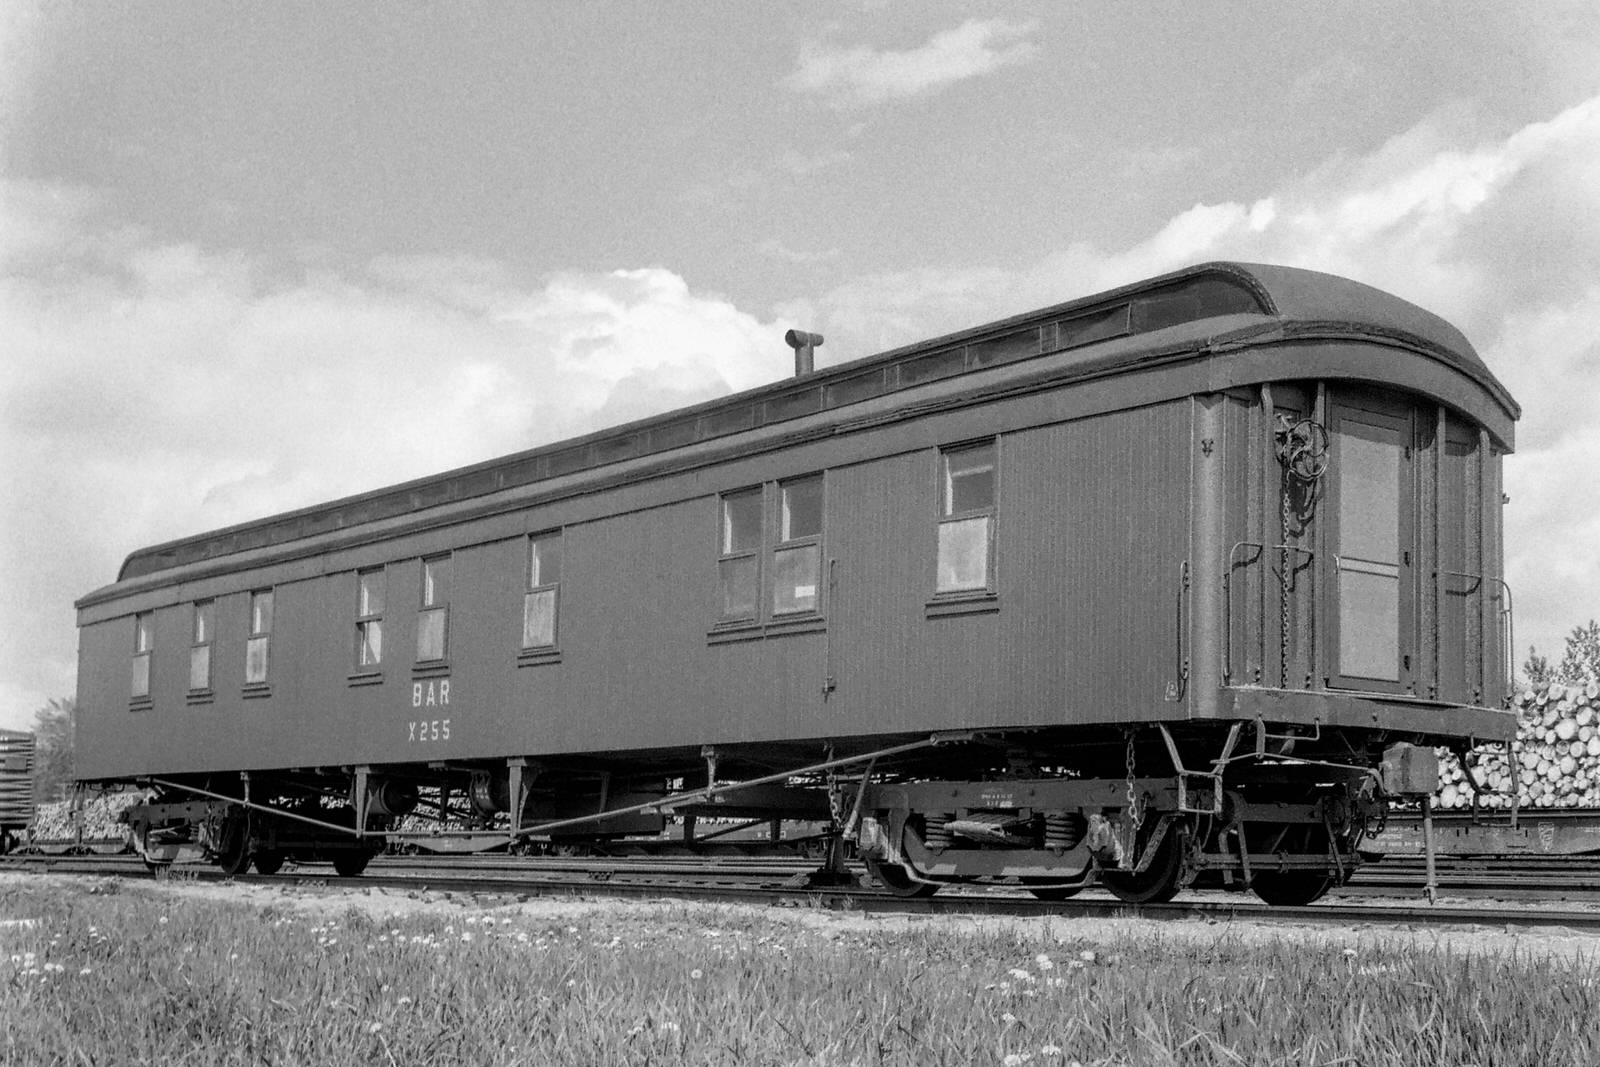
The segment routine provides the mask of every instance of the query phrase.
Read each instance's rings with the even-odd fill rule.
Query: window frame
[[[998,600],[998,563],[999,503],[1002,487],[1002,449],[1000,436],[994,436],[944,445],[935,450],[934,471],[935,476],[932,596],[927,606],[930,614],[940,614],[940,607],[951,606],[958,614],[975,605],[992,607]],[[982,583],[941,589],[944,566],[944,529],[984,519],[984,579]],[[987,503],[978,507],[957,508],[955,485],[950,472],[950,458],[983,450],[989,451],[991,489]]]
[[[419,602],[414,663],[418,667],[432,667],[447,663],[449,656],[449,620],[450,588],[453,582],[453,554],[448,552],[425,557],[420,560]],[[425,655],[423,643],[428,633],[429,618],[438,616],[438,655]]]
[[[761,625],[763,612],[763,578],[765,571],[762,560],[766,536],[767,491],[765,483],[720,493],[717,498],[717,513],[718,627],[744,627]],[[748,561],[754,566],[752,606],[749,612],[731,612],[728,608],[728,565],[741,563]],[[731,501],[752,498],[756,500],[757,516],[755,544],[748,547],[736,547],[732,544],[735,527],[729,507]]]
[[[561,632],[561,590],[564,561],[563,528],[530,534],[525,538],[523,548],[525,580],[519,657],[525,661],[545,662],[559,655]],[[534,599],[547,594],[551,596],[550,621],[550,638],[549,642],[529,643],[529,611]],[[539,549],[540,545],[555,544],[553,575],[549,572]]]
[[[774,509],[771,547],[762,556],[771,560],[769,579],[764,585],[768,597],[766,616],[771,622],[821,616],[823,605],[823,537],[826,526],[826,483],[822,471],[811,474],[780,480],[774,483]],[[777,581],[780,573],[778,558],[782,554],[802,551],[808,548],[815,549],[815,566],[811,606],[779,610]],[[787,500],[786,491],[800,484],[814,482],[818,489],[816,532],[786,538]]]
[[[1329,397],[1328,413],[1329,451],[1330,457],[1325,527],[1323,618],[1318,628],[1323,640],[1324,683],[1333,690],[1403,694],[1415,691],[1419,664],[1415,642],[1417,581],[1415,560],[1420,550],[1416,498],[1418,452],[1415,409],[1381,394],[1358,392]],[[1398,453],[1395,510],[1397,559],[1393,563],[1364,559],[1338,551],[1345,547],[1343,506],[1347,480],[1338,449],[1344,426],[1349,423],[1393,434]],[[1394,581],[1395,679],[1345,672],[1343,631],[1345,588],[1341,580],[1346,573],[1390,578]],[[1393,567],[1394,575],[1378,572],[1375,567]]]
[[[270,685],[271,639],[275,618],[275,587],[252,589],[247,596],[247,634],[244,670],[244,685],[247,690],[263,691]],[[259,677],[253,677],[258,648],[260,664]],[[263,605],[265,610],[259,610]]]
[[[356,571],[356,592],[354,669],[356,674],[365,676],[381,674],[384,654],[384,623],[387,600],[387,568],[381,565]],[[367,656],[374,643],[369,640],[370,634],[376,634],[377,638],[371,660]],[[372,580],[376,581],[376,605],[370,595]]]
[[[213,680],[213,647],[215,639],[215,599],[196,600],[191,606],[191,639],[188,684],[188,691],[191,696],[199,696],[211,693]],[[196,681],[198,663],[203,658],[204,664],[199,685]]]
[[[828,501],[828,480],[826,468],[765,481],[721,492],[716,496],[717,604],[718,619],[707,635],[713,643],[825,630],[831,560],[826,557]],[[777,581],[779,557],[784,553],[811,549],[815,551],[815,591],[812,606],[778,611]],[[784,539],[786,491],[800,484],[814,481],[818,487],[817,530]],[[754,498],[759,508],[755,543],[735,548],[730,545],[731,526],[727,507],[730,500]],[[726,611],[728,564],[744,563],[754,571],[753,608],[748,612],[735,614]]]
[[[129,678],[130,704],[139,707],[149,706],[153,700],[151,693],[153,651],[154,645],[154,611],[137,612],[133,617],[133,636]]]

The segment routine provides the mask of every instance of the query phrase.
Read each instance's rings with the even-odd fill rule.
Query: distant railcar
[[[320,856],[354,874],[408,816],[475,822],[487,840],[584,839],[659,831],[667,815],[828,820],[893,890],[914,895],[954,882],[1003,880],[1054,898],[1096,880],[1132,902],[1166,899],[1188,884],[1251,887],[1268,902],[1310,901],[1354,869],[1360,835],[1390,797],[1435,789],[1433,750],[1509,739],[1509,601],[1501,572],[1501,457],[1511,449],[1517,406],[1456,329],[1419,308],[1357,282],[1286,267],[1213,263],[842,365],[569,442],[132,553],[115,583],[82,598],[77,765],[86,785],[135,780],[160,792],[129,815],[134,839],[151,863],[201,855],[234,870]]]
[[[26,829],[34,820],[36,809],[34,782],[36,738],[30,733],[0,729],[0,856],[15,848]]]

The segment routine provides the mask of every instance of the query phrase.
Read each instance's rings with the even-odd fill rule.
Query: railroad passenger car
[[[1511,449],[1517,406],[1458,331],[1420,308],[1352,280],[1277,266],[1211,263],[816,372],[798,358],[795,379],[453,472],[133,552],[113,583],[81,599],[78,768],[86,784],[134,780],[160,792],[130,816],[134,842],[152,863],[203,855],[233,870],[319,856],[354,874],[405,815],[474,820],[501,840],[585,838],[658,830],[670,814],[829,820],[891,889],[912,895],[964,880],[1001,880],[1060,897],[1095,879],[1131,902],[1166,899],[1187,884],[1249,887],[1271,902],[1310,901],[1359,863],[1355,842],[1389,797],[1435,789],[1433,750],[1510,739],[1508,600],[1501,573],[1501,457]]]

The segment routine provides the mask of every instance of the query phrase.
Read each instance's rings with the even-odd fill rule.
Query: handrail
[[[1505,606],[1498,613],[1505,628],[1505,640],[1502,652],[1502,675],[1503,693],[1501,699],[1502,706],[1510,708],[1514,693],[1515,663],[1514,614],[1514,599],[1511,588],[1503,577],[1474,572],[1467,572],[1436,568],[1432,573],[1435,598],[1438,594],[1438,580],[1442,575],[1474,580],[1474,588],[1463,592],[1476,592],[1485,582],[1497,584],[1504,594]]]
[[[1226,556],[1222,576],[1224,607],[1222,652],[1222,676],[1225,682],[1231,679],[1231,654],[1232,614],[1230,577],[1235,564],[1235,556],[1240,548],[1248,547],[1257,549],[1257,557],[1240,563],[1248,566],[1268,550],[1295,552],[1313,559],[1317,553],[1300,545],[1282,544],[1268,544],[1256,541],[1242,540],[1234,543]]]
[[[1190,586],[1189,561],[1186,559],[1180,562],[1178,576],[1178,590],[1175,607],[1176,661],[1176,677],[1166,685],[1165,698],[1167,702],[1181,701],[1186,693],[1190,673],[1185,641],[1186,627],[1185,604]]]

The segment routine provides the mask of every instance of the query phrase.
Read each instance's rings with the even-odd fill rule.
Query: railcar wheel
[[[241,839],[237,846],[219,858],[217,862],[222,873],[228,877],[234,877],[244,873],[250,868],[250,855],[247,839]]]
[[[931,896],[941,887],[936,883],[914,880],[903,865],[868,860],[865,861],[868,872],[876,881],[894,895],[905,898],[921,898]]]
[[[1271,906],[1290,907],[1307,905],[1321,898],[1333,884],[1333,877],[1325,872],[1305,870],[1259,872],[1254,875],[1250,888],[1263,902]]]
[[[1182,860],[1181,833],[1177,826],[1170,826],[1163,837],[1147,869],[1141,873],[1116,871],[1102,871],[1099,880],[1110,892],[1124,902],[1137,905],[1169,902],[1178,894]]]
[[[343,877],[355,877],[360,875],[365,869],[370,861],[372,854],[365,850],[342,850],[335,853],[332,858],[332,863],[337,873]]]
[[[217,821],[208,820],[203,830],[202,839],[211,841],[216,851],[214,861],[225,876],[234,877],[246,872],[250,865],[250,822],[247,813],[222,818]]]
[[[278,872],[281,868],[285,859],[284,854],[277,850],[258,850],[254,855],[254,866],[259,874],[270,876]]]

